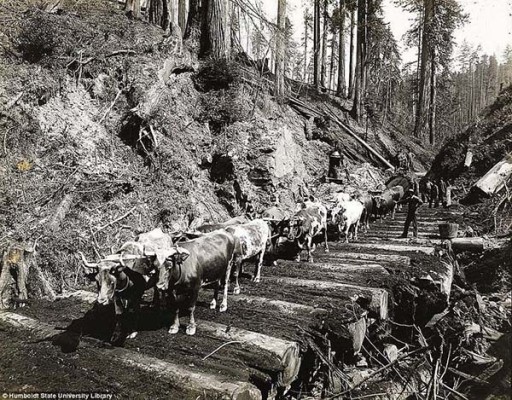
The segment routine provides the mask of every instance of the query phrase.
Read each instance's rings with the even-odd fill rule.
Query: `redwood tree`
[[[286,0],[278,0],[277,31],[276,56],[275,79],[275,96],[280,103],[284,100],[285,92],[285,62],[286,42],[285,38],[286,34]]]
[[[228,19],[227,12],[228,8],[227,4],[227,0],[205,0],[203,4],[203,10],[204,16],[201,43],[201,56],[209,56],[215,59],[229,58],[229,38]]]

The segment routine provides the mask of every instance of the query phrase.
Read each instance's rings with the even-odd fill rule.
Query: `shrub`
[[[211,59],[204,64],[198,72],[198,73],[193,76],[193,80],[198,91],[207,92],[214,90],[224,90],[240,85],[242,72],[239,65],[236,62],[224,59],[216,60]]]
[[[57,42],[54,30],[52,25],[47,23],[48,22],[41,13],[37,12],[25,20],[22,24],[20,33],[18,39],[19,41],[18,48],[25,60],[34,63],[40,61],[43,57],[52,55],[57,45]]]
[[[246,120],[250,112],[250,105],[247,99],[244,98],[238,89],[231,89],[229,90],[222,90],[203,94],[201,98],[202,104],[201,111],[198,118],[199,122],[208,122],[211,130],[215,133],[219,133],[226,126],[238,122],[242,122]]]

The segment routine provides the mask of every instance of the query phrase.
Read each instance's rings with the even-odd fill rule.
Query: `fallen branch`
[[[451,393],[455,395],[464,400],[469,400],[468,397],[465,396],[459,392],[445,384],[444,382],[441,382],[442,386],[446,389]]]
[[[129,215],[135,210],[136,206],[134,206],[127,212],[121,216],[103,226],[98,228],[97,229],[95,233],[95,234],[101,231],[115,223],[125,218]]]
[[[213,351],[203,358],[202,357],[203,362],[205,360],[217,352],[224,347],[230,344],[241,343],[243,342],[241,341],[230,341],[223,344]]]
[[[103,116],[98,122],[99,123],[100,123],[105,119],[112,109],[116,102],[122,92],[122,90],[118,89],[118,91],[114,99],[106,111]]]
[[[340,393],[335,394],[325,398],[328,399],[333,399],[344,395],[349,393],[366,382],[382,372],[390,368],[399,361],[426,350],[430,347],[422,347],[412,351],[399,357],[393,361],[386,365],[378,369],[373,373],[359,382],[359,383],[352,387],[352,388]]]
[[[5,110],[9,110],[12,107],[17,104],[17,102],[21,99],[25,92],[23,91],[22,91],[13,99],[6,104]]]

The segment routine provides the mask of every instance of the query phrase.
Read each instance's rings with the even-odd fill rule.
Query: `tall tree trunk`
[[[148,13],[148,18],[150,23],[156,24],[162,27],[166,32],[169,27],[170,21],[170,15],[169,11],[168,0],[149,0]]]
[[[286,48],[285,44],[286,14],[286,0],[278,0],[278,6],[277,23],[278,27],[276,49],[276,58],[275,81],[275,95],[279,103],[283,102],[285,97],[285,52]]]
[[[309,59],[308,54],[308,42],[309,38],[308,19],[308,15],[306,11],[305,10],[304,17],[304,72],[303,81],[307,83],[308,81],[308,63]]]
[[[187,13],[187,9],[186,0],[179,0],[178,7],[178,23],[182,33],[184,33],[186,29]]]
[[[337,37],[336,32],[334,32],[332,37],[331,44],[331,53],[330,64],[329,77],[328,88],[332,90],[333,86],[333,81],[334,77],[333,76],[335,72],[336,47],[337,48],[338,46]]]
[[[201,29],[201,14],[199,8],[199,0],[189,0],[189,9],[188,13],[187,24],[184,36],[184,38],[199,38]]]
[[[429,33],[430,33],[434,12],[434,7],[433,0],[424,0],[425,7],[422,33],[421,58],[418,92],[418,102],[416,110],[415,120],[414,135],[418,137],[422,136],[425,124],[425,108],[428,90],[429,56],[431,52],[430,49],[432,45]]]
[[[358,0],[357,19],[357,40],[356,63],[356,81],[354,87],[354,98],[352,110],[352,115],[355,120],[360,121],[365,98],[366,84],[366,75],[367,67],[366,63],[367,35],[367,0]]]
[[[215,59],[223,59],[229,57],[229,36],[227,10],[227,0],[206,0],[204,10],[205,15],[201,41],[201,55],[206,56],[210,56]]]
[[[349,90],[348,97],[353,99],[354,89],[354,76],[355,72],[354,65],[354,59],[355,37],[355,18],[356,10],[352,8],[350,18],[351,16],[350,29],[350,38],[349,61],[349,87],[348,92]]]
[[[314,41],[313,39],[314,45],[314,72],[313,83],[317,91],[319,91],[320,85],[320,58],[321,54],[320,50],[320,0],[314,0]]]
[[[131,17],[136,18],[140,18],[141,14],[141,1],[139,0],[126,0],[124,11],[125,10]]]
[[[345,0],[340,0],[340,9],[339,34],[338,44],[339,46],[338,52],[339,56],[337,84],[337,96],[344,97],[345,95],[346,84],[345,73]]]
[[[321,64],[321,77],[320,79],[322,87],[325,87],[326,69],[327,48],[328,18],[328,0],[323,0],[323,22],[322,41]]]
[[[432,147],[435,143],[436,131],[436,99],[437,95],[436,80],[436,59],[435,54],[433,49],[433,53],[431,57],[430,86],[430,95],[429,118],[429,142]]]

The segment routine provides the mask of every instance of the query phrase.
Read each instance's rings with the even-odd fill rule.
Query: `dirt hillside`
[[[126,240],[158,226],[168,230],[184,229],[242,213],[249,199],[259,211],[271,205],[275,194],[282,206],[289,208],[310,188],[319,187],[328,170],[328,156],[337,142],[345,154],[353,181],[350,190],[375,188],[384,179],[376,161],[350,136],[326,121],[315,120],[309,126],[314,134],[307,135],[308,119],[287,105],[277,105],[263,79],[244,63],[197,60],[194,42],[181,43],[173,37],[164,37],[162,30],[144,22],[129,19],[110,2],[64,2],[64,8],[52,15],[31,6],[28,0],[17,6],[0,6],[0,34],[0,80],[1,181],[0,244],[4,249],[9,243],[38,243],[38,265],[57,292],[83,283],[76,251],[82,250],[91,258],[108,254]],[[377,130],[375,126],[357,125],[348,117],[344,105],[331,101],[336,113],[385,157],[392,157],[405,140],[399,134]],[[428,155],[425,150],[417,149],[417,168],[421,169]],[[324,185],[318,193],[329,193],[336,189]],[[310,98],[311,105],[326,99]]]

